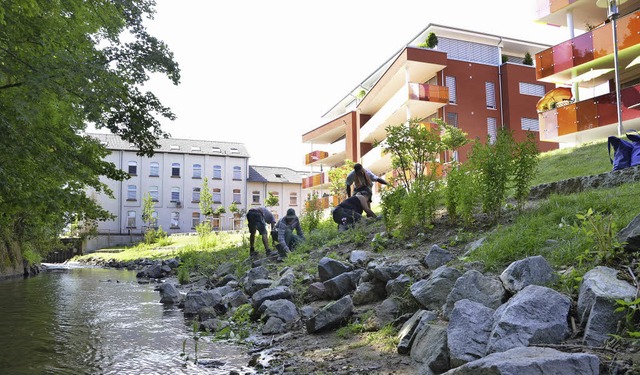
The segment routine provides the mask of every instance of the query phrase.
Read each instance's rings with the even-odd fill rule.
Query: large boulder
[[[456,302],[452,311],[447,329],[447,338],[451,367],[457,367],[468,362],[476,360],[484,356],[489,339],[493,323],[493,315],[495,311],[477,302],[474,302],[467,299],[463,299]]]
[[[451,267],[442,266],[433,271],[428,279],[420,280],[410,286],[410,292],[415,299],[424,307],[431,310],[440,310],[445,303],[449,294],[453,288],[457,280],[462,274],[459,270]]]
[[[444,315],[448,318],[455,304],[458,300],[467,299],[478,302],[487,307],[494,309],[498,308],[507,298],[506,292],[500,280],[496,277],[482,275],[479,271],[473,270],[469,270],[462,275],[455,283],[454,287],[448,295],[443,310]]]
[[[530,257],[512,263],[500,274],[500,279],[507,290],[512,293],[516,293],[529,285],[540,285],[545,286],[555,281],[558,277],[544,257],[538,255]]]
[[[339,300],[329,304],[322,309],[314,316],[307,321],[306,327],[308,333],[316,333],[337,327],[347,322],[353,312],[354,306],[352,302],[351,297],[347,295]]]

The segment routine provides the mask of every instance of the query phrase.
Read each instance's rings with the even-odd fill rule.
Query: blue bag
[[[608,147],[610,160],[613,165],[613,171],[631,167],[631,156],[633,149],[633,143],[622,139],[615,136],[608,136]],[[612,160],[611,156],[611,150],[612,146],[614,150],[614,155]]]
[[[640,135],[637,131],[633,130],[636,134],[630,134],[628,131],[626,134],[627,138],[631,141],[633,145],[632,150],[630,156],[630,165],[631,167],[635,166],[640,165]]]

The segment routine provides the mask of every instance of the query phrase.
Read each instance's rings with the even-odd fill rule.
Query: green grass
[[[544,183],[554,182],[574,177],[594,175],[611,171],[612,167],[609,157],[606,139],[583,144],[575,147],[559,149],[539,154],[539,158],[540,162],[537,173],[531,184],[533,186]]]

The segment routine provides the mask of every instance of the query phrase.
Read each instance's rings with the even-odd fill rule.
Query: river
[[[197,355],[200,363],[195,364],[195,351],[193,333],[179,308],[160,304],[160,297],[153,284],[138,284],[135,272],[100,268],[70,267],[43,272],[33,278],[0,280],[0,374],[229,374],[232,370],[242,374],[255,373],[249,368],[243,367],[250,361],[245,348],[217,342],[211,342],[208,337],[199,340]],[[212,362],[222,362],[216,366]]]

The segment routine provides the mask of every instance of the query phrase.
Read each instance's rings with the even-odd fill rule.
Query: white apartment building
[[[234,203],[243,213],[253,205],[263,205],[268,192],[278,193],[281,202],[286,198],[286,203],[271,208],[279,218],[290,207],[301,208],[301,177],[288,168],[262,167],[249,167],[249,154],[242,143],[169,138],[158,140],[159,146],[152,157],[138,156],[136,147],[115,135],[91,133],[111,152],[105,159],[132,176],[124,181],[115,181],[103,177],[103,181],[113,191],[114,199],[104,194],[91,193],[100,205],[115,216],[114,220],[98,223],[98,236],[87,241],[84,247],[85,251],[131,243],[140,239],[146,229],[142,219],[143,201],[148,193],[155,202],[153,227],[161,228],[170,234],[195,232],[195,228],[204,218],[200,211],[200,196],[206,176],[214,204],[213,209],[224,208],[226,212],[213,218],[212,223],[214,230],[240,230],[246,226],[246,219],[241,215],[230,212],[229,207]]]
[[[268,208],[273,214],[276,220],[285,214],[289,208],[293,208],[299,217],[304,210],[304,203],[306,200],[306,190],[302,190],[302,179],[306,176],[305,172],[295,171],[289,168],[262,166],[249,166],[249,173],[247,195],[248,209],[255,207],[264,206],[269,193],[277,197],[279,201],[278,205]]]

